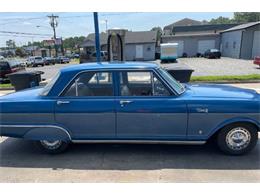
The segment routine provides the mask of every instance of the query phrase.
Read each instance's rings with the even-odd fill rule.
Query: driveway
[[[98,144],[76,144],[72,145],[67,152],[59,155],[49,155],[39,152],[34,146],[32,142],[13,138],[1,138],[0,149],[1,149],[0,176],[0,182],[260,182],[260,140],[254,150],[248,154],[243,156],[228,156],[223,154],[211,143],[201,146],[154,145]]]
[[[255,65],[252,60],[233,59],[233,58],[222,57],[221,59],[216,59],[194,58],[179,58],[178,60],[181,64],[185,64],[187,65],[194,70],[193,74],[191,75],[195,76],[199,76],[220,75],[241,75],[256,74],[260,74],[260,70],[259,66]],[[169,64],[162,64],[162,66],[167,65],[172,65],[172,66],[176,65],[176,63],[173,63]],[[156,63],[161,64],[159,60],[157,60]]]

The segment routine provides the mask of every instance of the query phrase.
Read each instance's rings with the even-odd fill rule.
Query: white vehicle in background
[[[0,60],[4,60],[4,57],[2,56],[0,56]]]
[[[177,54],[178,47],[178,43],[162,43],[164,44],[160,44],[161,51],[160,54],[160,58],[162,63],[165,62],[176,62],[176,60],[178,57],[178,52]]]
[[[36,67],[40,65],[40,66],[44,66],[45,64],[44,58],[43,58],[40,56],[36,56],[32,57],[29,57],[26,61],[26,66],[29,67],[29,66]]]

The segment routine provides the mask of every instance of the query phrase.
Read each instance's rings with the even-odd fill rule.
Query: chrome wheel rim
[[[43,140],[39,142],[44,146],[42,147],[44,147],[48,149],[54,150],[55,149],[59,148],[61,146],[62,142],[63,141],[57,140],[53,141]]]
[[[249,131],[246,129],[242,127],[237,127],[228,132],[228,133],[226,137],[226,142],[228,147],[233,150],[241,150],[247,147],[249,144],[251,140],[251,136]]]

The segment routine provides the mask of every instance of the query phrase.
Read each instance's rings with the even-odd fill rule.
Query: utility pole
[[[49,21],[51,27],[52,27],[54,35],[54,41],[55,53],[55,57],[59,56],[58,55],[58,48],[56,44],[56,28],[58,25],[58,20],[59,16],[52,14],[53,15],[49,15],[48,18],[50,19],[50,23]]]
[[[108,21],[109,20],[105,19],[106,29],[106,34],[108,29],[107,23],[108,25]]]
[[[98,14],[97,12],[93,12],[94,20],[95,34],[95,38],[96,54],[96,59],[99,64],[101,62],[100,47],[99,31]]]

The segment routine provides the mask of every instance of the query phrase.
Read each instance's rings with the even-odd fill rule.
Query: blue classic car
[[[64,151],[70,143],[148,143],[203,144],[210,139],[215,139],[220,149],[226,153],[236,155],[244,154],[252,149],[257,143],[260,124],[260,95],[253,90],[242,89],[229,86],[204,84],[181,84],[172,78],[166,71],[155,64],[149,63],[139,63],[94,63],[75,65],[64,68],[44,87],[33,88],[0,97],[1,118],[0,122],[1,136],[6,136],[34,140],[45,151],[51,153],[58,153]]]

